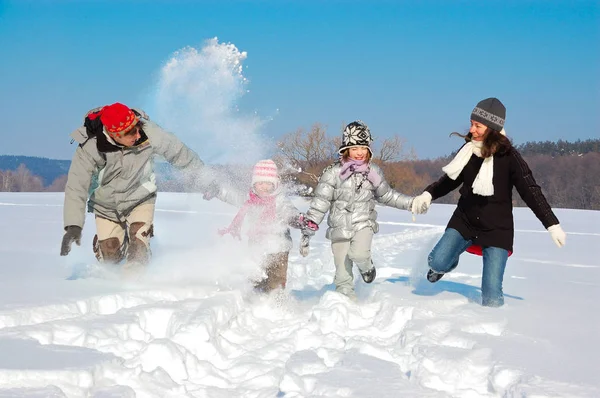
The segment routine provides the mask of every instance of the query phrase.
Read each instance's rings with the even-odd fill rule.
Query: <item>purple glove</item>
[[[313,236],[319,228],[318,224],[317,224],[312,220],[306,217],[305,215],[301,214],[299,217],[299,222],[301,226],[300,228],[302,232],[303,235],[309,236]]]

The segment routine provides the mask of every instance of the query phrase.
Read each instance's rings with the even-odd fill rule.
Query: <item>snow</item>
[[[298,231],[292,232],[296,245],[291,253],[286,294],[262,297],[251,294],[247,280],[257,272],[242,242],[215,234],[218,228],[228,225],[237,209],[215,200],[208,202],[193,194],[159,193],[155,223],[154,260],[146,275],[138,282],[120,280],[118,272],[97,267],[90,247],[94,232],[93,218],[88,215],[81,248],[76,246],[67,258],[58,255],[62,231],[62,193],[1,193],[0,204],[0,397],[533,397],[600,397],[598,371],[600,320],[600,212],[558,209],[557,214],[568,234],[567,247],[558,249],[529,209],[515,209],[516,234],[515,249],[505,272],[506,305],[499,309],[480,307],[481,260],[464,254],[458,269],[434,285],[424,279],[427,255],[449,219],[454,206],[434,204],[428,214],[413,220],[408,212],[379,207],[380,232],[373,241],[373,258],[379,274],[371,286],[357,280],[358,303],[334,292],[332,284],[334,270],[330,247],[322,229],[313,240],[308,258],[297,254]],[[294,200],[300,209],[306,209],[308,203],[299,198]]]
[[[249,91],[249,81],[243,74],[247,53],[238,49],[234,44],[219,42],[217,37],[204,41],[200,47],[185,46],[171,54],[156,74],[153,88],[146,99],[144,108],[153,120],[169,131],[177,132],[177,137],[197,152],[204,162],[222,164],[251,164],[266,156],[266,138],[261,133],[266,122],[273,118],[260,116],[255,110],[245,111],[241,104],[244,97]]]

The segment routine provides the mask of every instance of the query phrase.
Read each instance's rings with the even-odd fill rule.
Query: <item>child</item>
[[[401,209],[410,210],[413,198],[393,190],[385,180],[381,169],[371,162],[372,155],[370,147],[371,135],[368,127],[362,121],[354,121],[346,126],[343,132],[342,144],[339,150],[341,159],[326,168],[321,175],[308,211],[302,230],[303,235],[310,236],[315,233],[309,227],[311,221],[318,225],[329,210],[327,237],[331,242],[336,272],[334,281],[337,291],[355,300],[352,266],[356,264],[364,281],[369,284],[375,279],[376,271],[371,259],[371,247],[373,235],[379,230],[375,208],[376,202]]]
[[[256,290],[263,292],[269,292],[275,289],[285,288],[287,277],[288,257],[289,252],[293,246],[289,226],[300,228],[305,224],[303,215],[291,202],[281,189],[278,168],[272,160],[261,160],[253,167],[252,186],[248,194],[229,189],[221,188],[214,194],[222,200],[241,207],[229,227],[218,231],[222,235],[229,234],[240,239],[242,226],[246,224],[249,245],[255,254],[259,256],[261,265],[268,276],[264,279],[256,282],[254,286]]]

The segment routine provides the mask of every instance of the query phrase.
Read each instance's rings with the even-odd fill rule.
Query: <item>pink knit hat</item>
[[[277,166],[274,161],[268,159],[266,160],[261,160],[257,163],[255,165],[253,169],[252,182],[252,186],[258,182],[269,182],[273,184],[276,189],[279,184],[279,179],[278,170]]]

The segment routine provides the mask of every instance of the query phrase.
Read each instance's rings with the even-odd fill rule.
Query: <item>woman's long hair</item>
[[[496,155],[502,155],[508,153],[512,147],[512,143],[507,137],[496,130],[489,127],[488,126],[484,138],[481,150],[482,157],[485,158]],[[469,132],[466,136],[456,132],[452,132],[449,136],[457,136],[463,138],[467,142],[472,142],[472,134]]]

